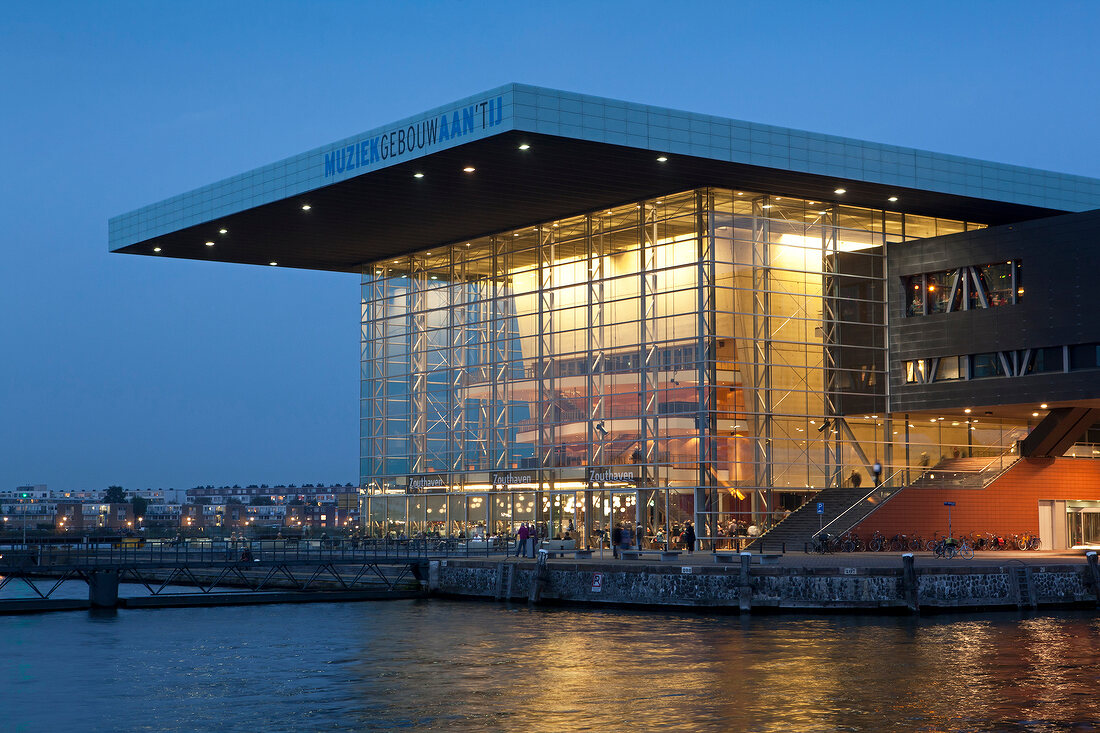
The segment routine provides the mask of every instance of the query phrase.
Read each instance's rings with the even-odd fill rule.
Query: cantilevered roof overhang
[[[996,224],[1100,207],[1100,180],[1037,170],[512,84],[329,145],[109,220],[109,248],[115,252],[229,262],[354,272],[366,262],[685,189],[716,186]]]

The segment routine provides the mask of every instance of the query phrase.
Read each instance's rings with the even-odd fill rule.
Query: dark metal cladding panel
[[[1100,342],[1100,210],[991,227],[985,229],[887,246],[887,289],[889,305],[889,371],[892,411],[915,411],[969,406],[1074,401],[1100,398],[1100,369],[920,384],[905,384],[903,362],[916,359]],[[1022,301],[1014,305],[906,318],[904,276],[1011,260],[1021,262]]]

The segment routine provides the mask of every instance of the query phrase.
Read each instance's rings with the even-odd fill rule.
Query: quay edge
[[[901,560],[896,567],[845,567],[842,560],[834,567],[812,566],[741,566],[737,564],[635,563],[596,561],[555,561],[548,563],[549,580],[538,593],[542,603],[720,610],[724,612],[936,613],[962,610],[995,611],[1052,608],[1100,608],[1100,584],[1094,559],[1087,563],[1018,564],[1011,561],[1002,566],[954,564],[913,568],[916,588],[907,587],[906,572]],[[428,591],[437,596],[529,601],[536,581],[537,564],[532,561],[452,559],[430,562]]]

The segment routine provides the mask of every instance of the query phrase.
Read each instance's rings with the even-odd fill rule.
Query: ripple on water
[[[404,601],[398,602],[121,611],[106,617],[83,613],[0,618],[0,681],[5,682],[5,727],[30,731],[79,726],[93,730],[238,731],[445,729],[449,730],[874,731],[1056,731],[1100,722],[1100,626],[1094,614],[920,618],[679,615],[615,610],[536,609],[480,603]],[[23,702],[59,699],[63,706]]]

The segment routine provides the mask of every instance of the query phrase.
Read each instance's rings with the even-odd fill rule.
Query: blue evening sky
[[[1100,3],[972,2],[616,2],[500,3],[220,2],[31,2],[6,4],[0,22],[0,209],[4,223],[0,266],[0,489],[43,482],[54,488],[189,487],[200,484],[358,482],[358,281],[350,275],[107,254],[108,217],[504,83],[514,81],[1005,162],[1100,177],[1098,134]]]

